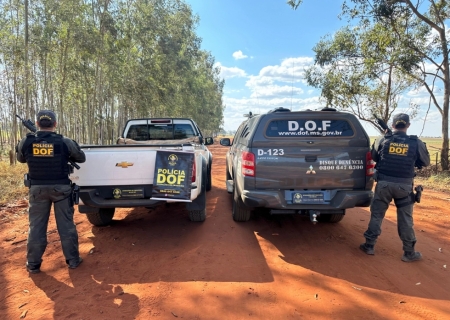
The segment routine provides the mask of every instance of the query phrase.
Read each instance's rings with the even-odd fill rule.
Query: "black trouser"
[[[28,265],[32,268],[39,268],[41,264],[43,255],[47,245],[47,229],[52,203],[54,206],[54,211],[57,228],[59,234],[64,255],[67,263],[71,260],[76,260],[79,258],[78,239],[78,235],[74,221],[73,222],[74,211],[71,194],[72,190],[71,185],[31,185],[29,192],[29,228],[27,248],[27,259]]]
[[[416,242],[413,219],[413,203],[411,199],[412,189],[412,184],[397,183],[384,181],[378,181],[375,190],[374,198],[370,207],[371,217],[367,231],[364,234],[367,243],[374,245],[378,237],[381,233],[381,225],[390,202],[394,199],[397,209],[397,227],[399,236],[403,243],[403,251],[414,251],[414,246]]]

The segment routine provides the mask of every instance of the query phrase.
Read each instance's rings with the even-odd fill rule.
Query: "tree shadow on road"
[[[32,275],[32,280],[54,303],[53,314],[52,319],[74,318],[79,319],[134,319],[139,311],[139,300],[136,295],[124,292],[120,286],[96,282],[91,276],[81,270],[82,267],[87,267],[82,265],[76,270],[70,270],[69,274],[72,285],[59,281],[49,274],[43,273]]]
[[[345,280],[357,285],[397,293],[426,298],[450,300],[450,280],[442,266],[444,260],[442,254],[428,250],[423,251],[425,257],[423,261],[412,263],[405,263],[401,261],[401,242],[397,234],[397,224],[386,219],[383,223],[383,232],[376,246],[376,255],[368,256],[359,249],[359,244],[364,242],[363,233],[367,227],[369,213],[361,211],[350,211],[341,223],[320,223],[313,225],[308,218],[296,215],[281,215],[277,216],[261,215],[255,219],[257,235],[272,243],[281,253],[280,258],[287,262],[316,272],[327,276]],[[428,240],[422,237],[419,249],[428,249],[431,245]]]

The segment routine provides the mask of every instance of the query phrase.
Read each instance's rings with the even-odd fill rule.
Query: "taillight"
[[[366,155],[366,176],[371,176],[374,174],[375,170],[375,162],[372,158],[370,150]]]
[[[192,183],[196,181],[196,169],[195,158],[194,160],[192,170],[192,174],[191,181]]]
[[[255,177],[255,156],[253,153],[249,152],[243,152],[242,155],[242,174],[245,176]]]

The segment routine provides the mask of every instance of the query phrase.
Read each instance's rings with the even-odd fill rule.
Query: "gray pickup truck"
[[[331,108],[326,108],[316,112],[310,110],[294,112],[284,108],[279,108],[265,114],[248,117],[239,127],[233,139],[221,138],[220,145],[230,147],[226,157],[226,184],[228,192],[233,194],[233,206],[232,213],[234,221],[248,221],[253,210],[259,208],[269,209],[271,214],[289,214],[296,213],[310,216],[312,222],[340,222],[348,208],[369,206],[373,196],[372,188],[374,183],[373,177],[375,164],[370,155],[370,139],[358,119],[350,113],[337,111]]]

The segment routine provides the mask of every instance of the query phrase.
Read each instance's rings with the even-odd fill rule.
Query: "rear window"
[[[301,136],[308,137],[324,137],[337,136],[341,137],[346,136],[353,136],[354,132],[350,123],[345,120],[304,119],[299,119],[297,120],[274,120],[269,123],[266,130],[266,136],[271,137]]]
[[[192,125],[186,124],[141,124],[139,125],[131,125],[127,133],[126,138],[135,140],[135,141],[158,140],[164,140],[181,139],[193,137],[195,136]]]

